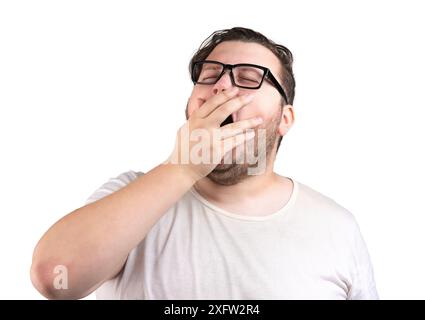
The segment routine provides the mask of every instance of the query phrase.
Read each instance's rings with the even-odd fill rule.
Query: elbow
[[[32,260],[30,271],[30,279],[35,289],[42,295],[49,300],[66,299],[78,299],[83,297],[76,296],[75,292],[69,285],[69,275],[68,270],[74,267],[68,262],[73,261],[69,258],[61,257],[54,257],[52,250],[44,247],[39,242],[34,250]],[[58,260],[62,260],[63,263],[58,263]]]
[[[67,271],[65,266],[61,265],[56,265],[56,266],[51,263],[45,263],[37,261],[33,261],[30,271],[30,278],[32,283],[35,288],[41,294],[46,298],[50,300],[56,300],[79,299],[85,297],[80,295],[79,295],[68,287],[68,276]]]
[[[52,282],[53,277],[51,275],[52,271],[47,269],[46,264],[40,263],[36,261],[33,261],[30,271],[30,278],[33,285],[38,292],[48,299],[58,299],[57,295],[55,292],[54,285]]]
[[[55,269],[52,264],[48,263],[44,263],[37,261],[33,261],[30,271],[30,275],[31,281],[36,290],[46,298],[50,300],[61,299],[73,299],[73,297],[69,295],[69,290],[67,282],[66,274],[62,275],[57,272],[57,268]]]
[[[76,279],[73,280],[74,286],[68,286],[68,269],[63,265],[57,264],[50,262],[41,262],[34,259],[31,266],[30,275],[31,281],[34,287],[46,298],[50,300],[72,300],[81,299],[87,296],[96,289],[96,285],[87,289],[87,285],[81,286]]]

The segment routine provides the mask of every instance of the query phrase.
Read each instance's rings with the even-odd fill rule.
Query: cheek
[[[264,121],[263,124],[270,120],[273,115],[273,108],[270,104],[270,100],[263,97],[257,96],[251,103],[239,109],[238,114],[238,119],[241,120],[249,119],[255,117],[262,117]]]
[[[256,103],[255,112],[254,116],[260,116],[264,119],[263,123],[267,122],[271,120],[275,117],[277,112],[278,112],[280,107],[279,100],[276,96],[272,95],[268,96],[269,95],[263,95],[258,97],[255,102]]]

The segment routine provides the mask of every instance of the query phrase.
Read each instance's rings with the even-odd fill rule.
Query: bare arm
[[[218,138],[208,145],[211,155],[219,154],[219,160],[234,147],[242,143],[249,138],[242,133],[244,129],[255,127],[259,122],[253,118],[225,125],[220,129],[220,124],[231,114],[250,102],[253,97],[237,96],[238,89],[215,95],[205,102],[202,107],[196,110],[177,134],[176,146],[168,160],[135,180],[125,187],[97,201],[75,210],[54,224],[44,235],[35,248],[31,270],[31,280],[38,291],[48,298],[71,299],[81,298],[91,293],[105,281],[114,277],[121,271],[131,250],[141,242],[158,219],[193,186],[196,181],[204,177],[216,167],[219,162],[177,164],[170,159],[179,159],[181,154],[192,150],[194,142],[190,143],[189,150],[184,149],[180,132],[187,129],[189,133],[198,129],[207,130],[210,136],[214,136],[214,132],[219,131]],[[55,279],[59,275],[54,272],[56,266],[65,266],[68,277],[68,289],[55,289]]]
[[[135,180],[125,187],[95,202],[75,210],[54,224],[44,235],[35,248],[31,270],[31,278],[34,285],[45,297],[52,299],[76,299],[81,298],[91,293],[105,281],[117,275],[122,268],[130,251],[140,243],[157,220],[180,198],[188,191],[195,181],[181,166],[172,164],[161,164]],[[54,270],[57,265],[66,267],[68,275],[68,289],[55,289],[54,280],[57,275]],[[178,181],[171,186],[170,181]]]

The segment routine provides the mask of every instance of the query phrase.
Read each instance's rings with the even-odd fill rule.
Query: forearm
[[[102,199],[75,210],[54,224],[41,239],[35,248],[31,273],[31,277],[36,288],[43,294],[49,298],[81,298],[96,289],[100,284],[116,275],[121,269],[130,251],[140,243],[158,219],[179,199],[191,188],[196,181],[183,170],[181,166],[170,164],[161,164],[135,180],[125,187]],[[54,280],[56,276],[54,268],[59,265],[64,266],[68,271],[68,290],[58,290],[54,288]]]

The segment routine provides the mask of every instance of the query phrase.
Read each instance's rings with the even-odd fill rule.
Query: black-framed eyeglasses
[[[210,60],[204,60],[195,62],[192,69],[192,80],[194,84],[204,84],[209,85],[217,83],[226,71],[228,68],[230,71],[230,77],[233,85],[237,87],[248,89],[259,89],[262,85],[266,77],[283,97],[285,99],[285,103],[288,103],[287,97],[284,90],[272,73],[268,68],[259,65],[244,63],[232,65]]]

